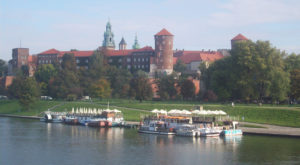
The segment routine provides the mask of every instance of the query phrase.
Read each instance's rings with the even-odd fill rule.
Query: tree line
[[[205,99],[212,100],[226,101],[230,100],[232,101],[253,102],[259,102],[257,103],[268,102],[277,103],[285,101],[293,102],[300,99],[300,55],[292,54],[288,55],[288,54],[274,47],[267,41],[259,41],[255,42],[249,41],[243,41],[235,44],[230,52],[231,56],[226,57],[211,64],[209,68],[200,65],[201,74],[201,78],[207,89]]]

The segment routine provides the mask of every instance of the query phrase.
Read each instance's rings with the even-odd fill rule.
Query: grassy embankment
[[[300,127],[300,106],[294,106],[282,105],[278,106],[272,105],[267,105],[259,106],[255,105],[237,104],[233,107],[229,104],[202,104],[205,110],[223,110],[231,116],[235,116],[241,120],[244,116],[244,121],[248,122],[269,124],[285,126],[296,127]],[[141,103],[137,101],[133,100],[124,100],[114,99],[109,101],[111,109],[117,108],[123,112],[125,120],[130,121],[139,121],[141,115],[149,114],[152,109],[164,109],[168,110],[173,109],[185,109],[190,110],[196,105],[200,104],[197,102],[171,101],[161,101],[157,102],[153,101],[145,101]],[[53,111],[70,111],[74,107],[106,108],[108,100],[103,100],[101,101],[94,101],[93,103],[87,102],[74,102],[52,101],[39,101],[34,107],[34,108],[28,111],[20,111],[20,107],[16,101],[0,101],[0,114],[28,115],[29,116],[37,115],[46,110],[56,105],[60,105],[53,109]],[[65,103],[62,105],[60,104]]]

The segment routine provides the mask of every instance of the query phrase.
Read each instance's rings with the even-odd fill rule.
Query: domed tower
[[[249,39],[242,35],[243,34],[239,34],[231,40],[231,49],[233,49],[234,45],[238,42],[248,41]]]
[[[167,74],[171,74],[173,71],[173,34],[172,34],[165,29],[163,29],[155,35],[155,56],[156,70],[159,72]]]
[[[111,29],[112,26],[111,25],[109,21],[106,26],[106,31],[104,33],[104,38],[102,46],[107,49],[115,49],[115,45],[114,38],[113,39],[114,35]]]
[[[123,36],[119,44],[119,50],[125,50],[127,45],[127,44],[124,39]]]

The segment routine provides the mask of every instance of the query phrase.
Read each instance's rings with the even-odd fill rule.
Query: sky
[[[115,37],[114,37],[117,48],[122,36],[127,43],[127,48],[131,48],[134,42],[135,33],[137,34],[139,42],[141,46],[150,46],[154,47],[154,35],[164,27],[174,35],[174,49],[195,50],[205,50],[230,49],[230,40],[235,36],[240,33],[253,41],[260,40],[269,40],[273,46],[289,53],[300,53],[300,0],[105,0],[4,0],[0,0],[0,58],[6,60],[11,59],[12,48],[23,47],[29,48],[31,54],[36,54],[52,48],[59,50],[68,50],[72,49],[85,50],[93,50],[102,45],[103,35],[107,21],[110,20]]]

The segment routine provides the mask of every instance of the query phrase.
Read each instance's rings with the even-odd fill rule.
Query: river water
[[[8,118],[0,118],[0,165],[75,165],[79,164],[90,165],[107,164],[111,165],[158,164],[168,165],[207,164],[211,165],[220,164],[226,165],[239,164],[300,164],[300,139],[290,138],[259,136],[250,136],[245,135],[241,137],[229,138],[196,138],[143,134],[138,134],[136,129],[114,128],[93,128],[82,126],[72,126],[60,124],[43,123],[36,120]]]

